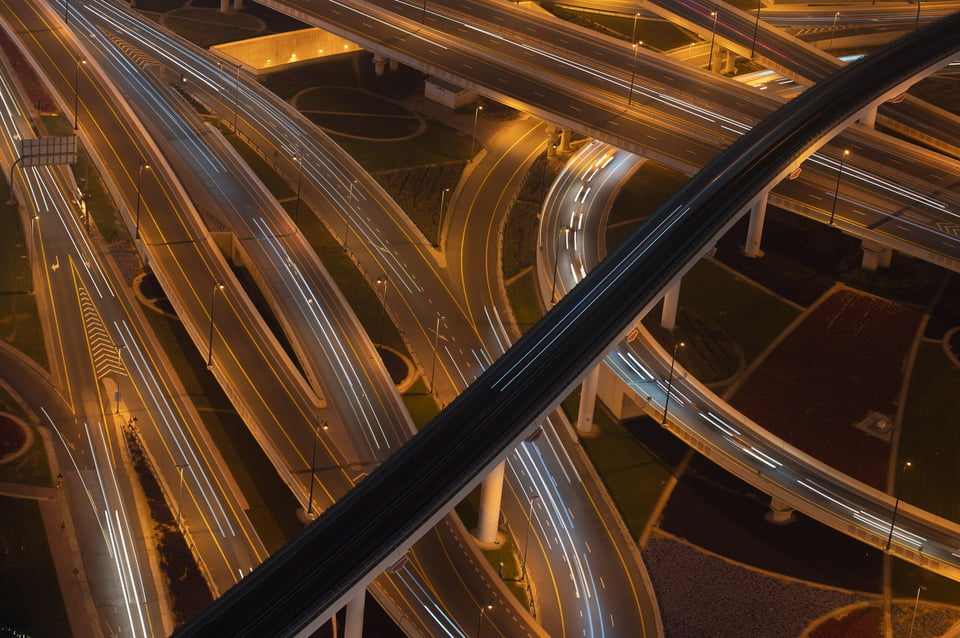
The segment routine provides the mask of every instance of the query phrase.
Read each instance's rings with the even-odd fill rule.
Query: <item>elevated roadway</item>
[[[950,36],[960,28],[960,14],[943,19],[839,71],[756,126],[695,177],[651,217],[650,221],[597,267],[428,426],[300,535],[176,634],[180,636],[221,635],[306,635],[325,621],[337,606],[361,591],[370,577],[397,559],[404,548],[438,520],[448,505],[459,499],[515,446],[558,400],[604,357],[610,345],[623,335],[635,317],[651,308],[662,292],[711,247],[717,236],[726,231],[769,183],[781,180],[829,137],[891,91],[898,91],[960,54],[960,43]],[[942,546],[939,551],[950,555],[954,549]]]

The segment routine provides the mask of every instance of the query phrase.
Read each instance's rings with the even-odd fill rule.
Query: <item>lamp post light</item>
[[[386,303],[389,280],[385,273],[383,276],[376,279],[376,283],[378,286],[383,285],[383,292],[381,298],[381,302],[382,308],[380,318],[379,326],[378,343],[382,345],[383,341],[383,334],[385,321]]]
[[[832,51],[839,15],[840,17],[840,13],[838,10],[835,14],[833,23],[832,28],[830,42],[828,47],[828,51]]]
[[[239,108],[240,86],[240,80],[241,66],[238,62],[237,67],[235,85],[235,94],[234,117],[233,128],[234,132],[238,132],[238,114]]]
[[[87,64],[85,58],[81,56],[76,58],[75,77],[74,87],[75,91],[74,116],[74,123],[73,130],[77,132],[79,124],[79,92],[80,70],[81,65]]]
[[[214,311],[217,292],[223,289],[224,285],[218,281],[215,281],[212,292],[210,307],[210,318],[208,344],[207,368],[212,367],[212,355],[214,331]]]
[[[908,468],[912,467],[912,462],[908,460],[904,464],[901,469],[898,480],[896,478],[895,493],[895,504],[892,515],[889,533],[884,552],[889,552],[892,542],[892,538],[894,531],[896,518],[898,512],[901,495],[902,485],[905,472]]]
[[[915,29],[920,27],[919,26],[919,21],[921,8],[921,4],[920,0],[917,0],[917,9],[915,23]]]
[[[754,57],[758,33],[759,22],[760,18],[760,13],[762,4],[762,0],[758,0],[757,11],[753,39],[751,47],[750,57],[751,59]]]
[[[222,119],[222,98],[223,76],[223,65],[222,61],[217,61],[218,71],[218,106],[217,110],[218,128]]]
[[[533,509],[534,501],[539,501],[541,496],[537,495],[530,499],[528,511],[527,529],[526,530],[523,550],[521,574],[521,580],[525,580],[526,571],[527,555],[532,517],[533,515]]]
[[[483,106],[481,104],[477,104],[475,108],[475,115],[473,127],[473,133],[471,141],[471,160],[475,153],[477,130],[478,118],[479,112],[483,110]]]
[[[569,226],[561,227],[558,232],[555,244],[555,252],[554,256],[555,260],[555,265],[553,273],[551,291],[551,305],[555,304],[556,300],[555,297],[559,262],[560,238],[573,229]]]
[[[311,428],[315,435],[313,439],[313,446],[311,466],[311,475],[308,500],[309,503],[307,513],[307,518],[312,518],[313,514],[313,502],[314,484],[316,481],[316,462],[317,446],[321,430],[325,431],[330,428],[326,420],[321,421],[317,416],[317,423]]]
[[[711,11],[711,17],[713,17],[713,27],[712,31],[710,49],[708,63],[708,71],[713,71],[712,63],[714,52],[715,41],[718,17],[718,10]]]
[[[664,406],[664,412],[661,424],[666,424],[668,419],[668,407],[672,389],[672,385],[677,354],[679,349],[685,346],[685,342],[679,341],[674,345],[671,362],[669,370],[667,388]]]
[[[849,149],[844,149],[840,157],[839,167],[836,181],[835,192],[831,209],[829,224],[833,226],[835,217],[836,206],[839,192],[840,184],[844,166],[844,160],[850,153]]]
[[[921,590],[926,590],[926,586],[920,585],[922,586],[918,586],[910,627],[908,635],[908,638],[912,638],[915,622],[917,614]]]
[[[122,349],[125,344],[114,344],[117,352],[118,362],[119,364],[117,374],[117,384],[115,400],[116,406],[115,414],[120,414],[121,394],[120,383],[123,364],[122,355]]]
[[[298,225],[299,213],[301,198],[302,172],[303,164],[303,157],[302,152],[297,154],[294,158],[298,166],[298,173],[296,197],[296,201],[294,215],[294,223]]]
[[[434,385],[434,379],[436,364],[438,356],[439,339],[441,319],[442,320],[444,316],[438,313],[437,315],[436,324],[434,346],[434,353],[432,361],[429,386],[430,386],[429,392],[432,396],[435,390]]]
[[[179,482],[177,502],[177,515],[176,517],[178,530],[181,530],[182,499],[183,477],[185,468],[190,466],[188,463],[184,463],[175,465],[179,472]]]
[[[139,227],[140,225],[140,216],[142,193],[142,178],[143,170],[151,168],[150,164],[145,162],[142,157],[140,158],[138,167],[137,184],[137,195],[135,221],[135,239],[139,241],[140,235]]]
[[[479,638],[485,612],[492,611],[493,607],[492,601],[488,601],[480,606],[476,634],[475,633],[476,638]]]
[[[643,43],[642,41],[635,41],[632,46],[634,51],[633,56],[630,85],[628,97],[628,106],[632,104],[632,98],[634,91],[637,61],[638,52]]]
[[[445,196],[451,190],[448,188],[444,188],[441,193],[441,200],[439,212],[439,218],[436,244],[439,249],[441,242],[443,220],[445,209]]]

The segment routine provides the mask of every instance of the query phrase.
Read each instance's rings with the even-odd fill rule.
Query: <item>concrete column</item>
[[[585,436],[592,436],[598,434],[593,418],[596,402],[601,366],[595,366],[587,375],[584,379],[582,384],[577,427],[578,434]]]
[[[483,480],[481,490],[481,499],[478,518],[477,537],[480,542],[490,544],[496,543],[500,512],[502,492],[505,470],[505,460],[494,468]]]
[[[564,153],[571,151],[571,130],[567,128],[562,128],[560,136],[560,151]]]
[[[892,260],[893,249],[888,247],[883,247],[880,254],[879,263],[879,267],[883,269],[890,268]]]
[[[736,68],[736,54],[732,51],[724,51],[723,68],[721,72],[725,74],[734,72]]]
[[[392,72],[396,72],[399,68],[399,61],[395,59],[390,59],[389,64],[389,70]]]
[[[384,56],[380,54],[375,54],[373,58],[373,62],[375,67],[375,73],[377,77],[383,76],[388,62],[388,59]]]
[[[238,10],[238,11],[243,9],[243,0],[234,0],[234,4],[233,6],[234,10]]]
[[[787,503],[775,497],[771,497],[770,510],[765,516],[767,521],[773,523],[783,525],[793,522],[795,519],[794,509]]]
[[[763,254],[760,248],[763,227],[768,198],[768,191],[764,191],[759,198],[753,205],[751,209],[747,234],[744,249],[744,255],[752,258],[761,257]]]
[[[346,614],[344,626],[344,638],[362,638],[365,600],[366,593],[365,590],[360,592],[357,596],[349,601],[346,606]]]
[[[868,110],[863,113],[859,119],[860,124],[867,127],[871,128],[875,128],[877,115],[877,105]]]
[[[678,282],[666,290],[663,300],[663,307],[661,319],[661,326],[666,329],[671,331],[675,328],[678,306],[681,281]]]
[[[230,4],[230,0],[220,0],[220,12],[226,13],[229,12]]]
[[[863,270],[870,272],[875,272],[880,264],[881,257],[884,247],[874,242],[863,240],[862,243],[863,256],[861,266]]]

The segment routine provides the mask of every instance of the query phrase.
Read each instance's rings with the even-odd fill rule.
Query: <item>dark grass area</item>
[[[40,432],[25,419],[22,408],[7,395],[7,397],[25,426],[33,430],[33,439],[25,452],[16,458],[0,464],[0,481],[50,487],[52,483],[50,468],[43,442]],[[0,413],[0,457],[17,452],[26,441],[26,434],[19,424],[15,423],[11,418]]]
[[[731,404],[777,436],[833,467],[878,489],[885,490],[889,444],[852,426],[873,411],[894,416],[903,378],[904,363],[921,318],[918,312],[898,304],[847,290],[839,290],[830,296],[798,325],[757,368],[743,387],[733,396]]]
[[[788,525],[778,525],[767,522],[764,517],[769,510],[770,497],[741,481],[702,456],[696,456],[682,477],[665,510],[660,525],[664,530],[714,552],[751,566],[818,583],[860,591],[880,592],[882,552],[799,514],[794,522]]]
[[[960,492],[960,403],[957,399],[960,394],[960,371],[947,357],[940,343],[925,342],[920,345],[911,377],[900,440],[899,456],[901,461],[914,460],[916,466],[905,474],[901,484],[902,495],[905,501],[923,508],[935,514],[960,523],[960,501],[957,497]]]
[[[0,552],[0,628],[17,630],[27,635],[55,638],[69,638],[71,634],[66,610],[61,597],[56,573],[48,543],[67,543],[67,538],[59,536],[48,540],[38,506],[35,501],[0,496]]]
[[[365,597],[363,624],[363,635],[381,638],[404,638],[405,634],[398,628],[388,614],[384,611],[373,597],[368,592]],[[346,608],[342,608],[335,616],[335,620],[331,620],[311,635],[311,638],[334,638],[345,635],[345,628]]]
[[[338,113],[363,113],[369,115],[376,115],[402,117],[416,117],[416,115],[401,105],[378,96],[349,86],[331,86],[324,83],[323,86],[314,86],[306,87],[297,93],[294,100],[294,105],[301,111],[316,111]],[[318,68],[326,68],[326,63],[322,67],[318,64]]]

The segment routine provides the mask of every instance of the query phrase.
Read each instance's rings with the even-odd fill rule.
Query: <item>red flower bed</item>
[[[904,364],[921,318],[920,313],[896,303],[843,289],[831,295],[790,333],[767,357],[733,398],[733,405],[777,436],[833,467],[878,489],[885,489],[889,444],[852,426],[872,411],[893,415],[903,379]]]

